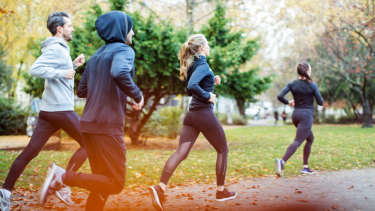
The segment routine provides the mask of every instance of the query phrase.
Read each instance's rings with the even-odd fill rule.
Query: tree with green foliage
[[[224,79],[221,84],[217,89],[218,93],[235,99],[241,115],[245,118],[245,106],[247,102],[255,102],[255,96],[267,90],[271,82],[271,77],[260,77],[257,73],[258,68],[246,71],[242,71],[243,67],[256,53],[260,46],[258,40],[246,40],[241,31],[231,32],[230,20],[225,18],[225,8],[218,4],[217,5],[214,16],[214,17],[209,20],[208,26],[204,26],[201,31],[206,36],[211,48],[211,54],[208,60],[212,69]]]
[[[362,105],[362,116],[360,119],[362,123],[362,127],[372,127],[372,108],[374,104],[374,93],[372,92],[374,89],[372,83],[375,79],[375,64],[373,57],[375,54],[373,50],[372,44],[365,42],[361,36],[357,36],[349,27],[344,25],[340,27],[334,26],[325,33],[322,38],[321,42],[317,48],[317,57],[314,61],[317,67],[327,71],[320,71],[318,77],[332,79],[330,85],[326,82],[323,83],[323,93],[327,92],[327,96],[330,101],[341,100],[345,100],[347,104],[355,110],[357,105]],[[366,39],[373,40],[375,36],[373,32],[368,38],[363,35]]]
[[[271,81],[270,77],[261,78],[258,74],[257,69],[253,69],[249,71],[245,72],[241,72],[237,69],[233,71],[228,75],[226,79],[225,86],[226,90],[225,91],[226,95],[231,96],[235,99],[239,110],[240,115],[246,118],[245,111],[245,107],[247,103],[252,102],[256,102],[255,96],[265,91],[269,88]]]
[[[135,79],[136,83],[140,88],[144,96],[145,107],[141,112],[130,109],[127,110],[127,114],[130,119],[130,125],[128,133],[133,143],[137,143],[142,129],[158,106],[165,104],[175,95],[185,93],[184,88],[184,84],[178,79],[179,73],[177,69],[179,64],[177,56],[180,47],[186,38],[186,34],[184,30],[178,30],[176,26],[167,21],[156,21],[156,19],[152,14],[147,18],[143,18],[138,14],[133,14],[132,17],[135,24],[133,28],[136,36],[134,37],[133,46],[136,53],[135,64],[136,72]],[[162,99],[164,99],[162,104]]]

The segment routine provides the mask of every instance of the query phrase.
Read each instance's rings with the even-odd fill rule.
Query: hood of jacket
[[[110,43],[119,42],[126,44],[127,35],[133,27],[133,23],[131,17],[124,12],[120,11],[112,11],[98,17],[95,23],[96,28],[99,36],[104,40],[106,44]]]
[[[41,43],[42,47],[42,51],[43,53],[43,49],[44,49],[52,45],[57,43],[64,47],[65,48],[70,52],[70,49],[66,42],[61,38],[57,37],[48,37],[47,39],[42,42]]]

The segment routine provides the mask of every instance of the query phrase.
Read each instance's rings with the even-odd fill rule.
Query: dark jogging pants
[[[90,191],[90,193],[86,203],[86,211],[103,210],[107,199],[110,194],[117,194],[121,192],[125,184],[126,168],[126,146],[122,136],[91,134],[83,133],[84,139],[84,143],[86,147],[91,168],[92,174],[72,172],[66,172],[62,178],[64,184],[73,187],[78,187],[86,189]]]
[[[80,144],[80,148],[76,151],[70,159],[67,168],[67,170],[75,171],[79,169],[87,158],[86,150],[83,143],[83,138],[80,132],[80,117],[73,111],[62,111],[52,112],[40,111],[38,121],[35,129],[29,143],[26,147],[21,153],[15,160],[12,164],[8,174],[2,187],[11,191],[14,187],[15,183],[30,161],[37,156],[52,134],[54,134],[57,130],[61,129],[66,132]]]
[[[292,118],[293,123],[297,129],[296,136],[294,142],[288,147],[284,156],[283,155],[283,160],[286,162],[295,152],[300,145],[301,145],[304,140],[306,140],[303,153],[303,163],[304,165],[308,165],[308,160],[310,155],[311,149],[314,139],[313,132],[311,131],[313,120],[313,115],[314,113],[312,109],[295,109],[293,113]]]
[[[186,159],[200,132],[202,132],[205,137],[209,142],[213,146],[217,152],[216,171],[217,183],[218,187],[224,185],[227,163],[228,147],[224,131],[219,121],[216,117],[214,113],[212,108],[205,108],[200,110],[188,111],[184,119],[179,141],[179,145],[176,152],[168,159],[163,169],[161,177],[160,182],[167,184],[171,176],[182,160]]]

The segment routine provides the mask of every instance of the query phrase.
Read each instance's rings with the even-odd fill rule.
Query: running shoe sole
[[[306,174],[313,174],[313,172],[303,171],[301,171],[301,173]]]
[[[42,207],[43,206],[46,200],[47,192],[50,185],[52,181],[54,174],[54,173],[56,169],[56,165],[53,163],[51,164],[50,165],[47,174],[47,176],[44,183],[41,194],[39,203]]]
[[[72,204],[65,200],[58,191],[55,191],[56,196],[59,196],[57,197],[67,205],[72,207],[75,205],[73,204]]]
[[[275,159],[276,171],[277,172],[275,172],[278,177],[281,177],[282,176],[282,172],[281,161],[280,159]]]
[[[158,196],[157,192],[154,187],[150,187],[149,189],[150,195],[151,193],[152,202],[153,206],[158,210],[161,211],[163,211],[163,207],[161,205],[160,200]]]
[[[228,197],[229,198],[216,199],[216,201],[224,201],[236,198],[237,194],[237,191],[234,196]]]

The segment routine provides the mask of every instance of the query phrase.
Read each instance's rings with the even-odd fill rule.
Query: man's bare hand
[[[80,54],[73,62],[74,65],[78,67],[84,64],[85,63],[85,59],[84,54]]]
[[[66,79],[73,79],[76,72],[77,71],[71,70],[67,70],[65,76]]]
[[[144,104],[144,99],[142,95],[142,98],[140,102],[138,103],[134,103],[132,106],[133,109],[136,110],[141,110]]]

